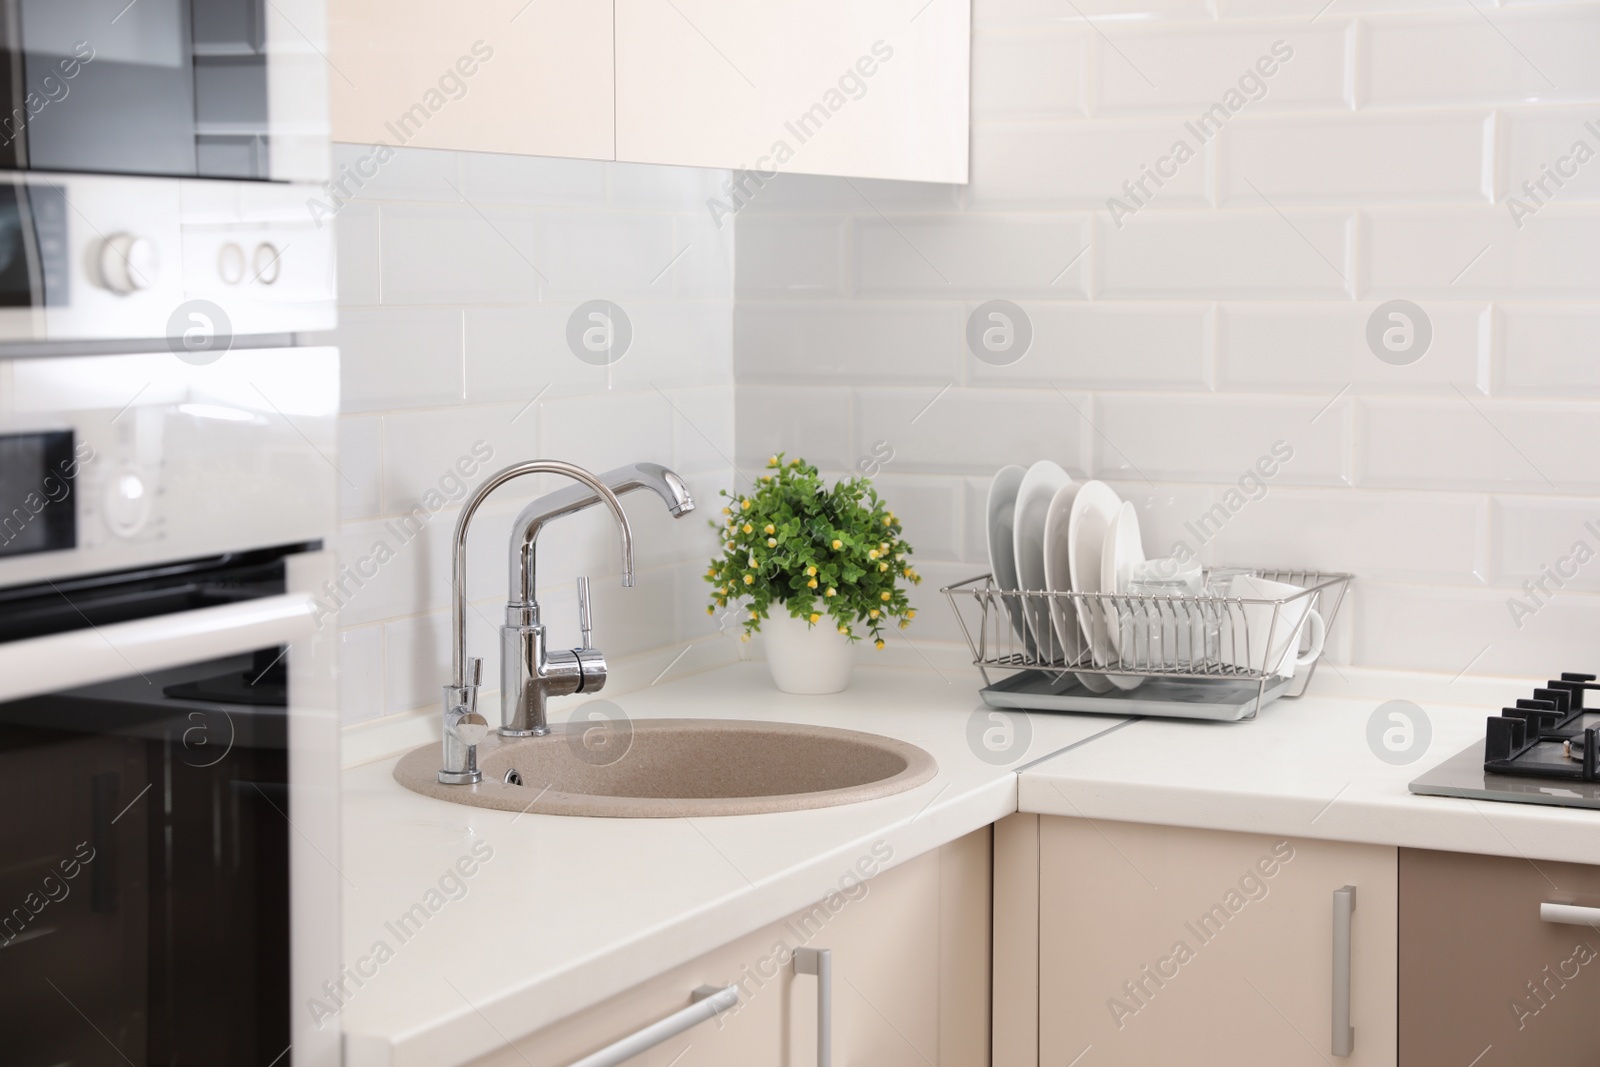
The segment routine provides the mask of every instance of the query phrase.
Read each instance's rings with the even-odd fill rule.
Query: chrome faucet
[[[685,484],[676,474],[659,465],[647,463],[621,468],[599,477],[582,468],[564,462],[534,460],[508,466],[487,479],[465,503],[453,539],[452,594],[452,679],[444,688],[441,784],[475,784],[483,780],[476,758],[477,745],[490,733],[488,723],[476,709],[482,671],[481,658],[465,656],[466,544],[471,521],[486,498],[504,483],[527,474],[558,473],[581,483],[540,497],[519,514],[511,537],[512,590],[502,633],[502,735],[519,736],[547,734],[546,703],[549,696],[601,690],[606,678],[604,655],[593,648],[587,578],[578,579],[581,648],[548,652],[534,592],[534,547],[540,529],[551,520],[605,501],[617,523],[622,551],[622,586],[634,585],[631,528],[617,494],[650,487],[663,497],[675,517],[693,510],[694,504]]]
[[[602,495],[586,483],[566,487],[534,500],[520,512],[512,528],[509,565],[510,585],[505,623],[502,629],[501,687],[502,719],[499,731],[502,736],[536,736],[548,733],[546,707],[548,696],[596,692],[605,684],[606,666],[603,655],[591,645],[590,609],[587,579],[577,579],[581,646],[569,651],[549,652],[535,596],[537,537],[549,522],[600,503]],[[659,464],[641,463],[615,469],[599,476],[605,490],[618,496],[642,489],[654,490],[675,518],[691,512],[696,507],[685,483],[677,474]]]

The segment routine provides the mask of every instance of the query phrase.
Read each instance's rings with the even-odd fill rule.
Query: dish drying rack
[[[1255,615],[1258,633],[1276,634],[1281,614],[1305,606],[1319,611],[1330,633],[1352,576],[1345,573],[1256,568],[1250,572],[1263,579],[1301,587],[1301,591],[1281,599],[1203,595],[1112,594],[1000,589],[988,573],[941,589],[948,597],[985,684],[980,694],[990,707],[1228,720],[1250,719],[1271,700],[1303,696],[1321,658],[1289,678],[1278,673],[1298,655],[1300,630],[1279,649],[1252,635],[1245,613]],[[1139,677],[1136,689],[1113,685],[1108,692],[1097,692],[1078,679],[1082,675],[1116,676],[1125,683]],[[1064,646],[1057,626],[1062,624],[1076,640]],[[990,671],[1014,672],[996,682]],[[1077,619],[1087,620],[1088,637],[1084,635]]]

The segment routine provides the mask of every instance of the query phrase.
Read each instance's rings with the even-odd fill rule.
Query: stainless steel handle
[[[795,953],[795,974],[808,974],[817,976],[817,1067],[831,1067],[831,950],[800,948]]]
[[[589,581],[588,577],[577,577],[578,608],[581,637],[580,647],[584,649],[592,649],[592,622],[590,604]]]
[[[694,1004],[645,1027],[574,1063],[569,1067],[613,1067],[668,1039],[718,1015],[738,1004],[741,992],[736,984],[724,987],[700,986],[691,993]]]
[[[1346,1057],[1352,1054],[1354,1046],[1354,1029],[1351,1023],[1352,919],[1356,904],[1356,886],[1347,885],[1333,892],[1332,1012],[1332,1034],[1331,1051],[1334,1056]]]
[[[1600,929],[1600,907],[1590,907],[1558,902],[1541,902],[1540,907],[1540,919],[1545,922],[1588,926]]]

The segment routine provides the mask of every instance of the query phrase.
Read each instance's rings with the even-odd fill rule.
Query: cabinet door
[[[1395,1064],[1396,849],[1133,824],[1048,817],[1039,819],[1040,1063],[1069,1064],[1092,1048],[1094,1065],[1206,1065],[1339,1063],[1366,1066]],[[1347,884],[1357,887],[1352,943],[1351,1020],[1355,1029],[1354,1053],[1341,1059],[1331,1056],[1334,892]]]
[[[1600,867],[1406,849],[1400,851],[1399,1049],[1401,1066],[1535,1064],[1541,1067],[1577,1067],[1597,1062],[1595,1021],[1600,1012],[1600,932],[1593,926],[1542,921],[1540,905],[1544,902],[1600,906]]]
[[[332,138],[343,142],[605,159],[613,158],[612,0],[561,0],[557,3],[522,0],[473,0],[469,3],[442,4],[429,0],[328,0]]]
[[[616,0],[617,159],[630,161],[958,183],[967,181],[970,0],[931,0],[926,4],[889,5],[848,0]]]
[[[980,1067],[988,1063],[990,978],[990,831],[986,828],[860,882],[861,871],[874,872],[894,860],[892,845],[879,840],[840,867],[840,891],[778,923],[767,926],[475,1062],[474,1067],[563,1067],[689,1004],[688,993],[697,986],[739,984],[742,1002],[735,1008],[627,1061],[630,1067],[746,1067],[770,1064],[809,1067],[817,1062],[817,977],[794,973],[793,952],[802,946],[831,952],[832,1063],[878,1067]]]

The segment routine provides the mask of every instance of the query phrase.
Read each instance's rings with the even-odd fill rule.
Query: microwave
[[[322,181],[327,173],[327,76],[324,12],[318,0],[0,0],[0,169],[268,181]]]

